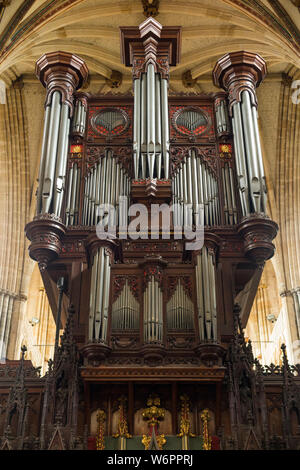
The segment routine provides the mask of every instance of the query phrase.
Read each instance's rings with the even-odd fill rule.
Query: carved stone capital
[[[241,95],[242,91],[248,90],[250,94],[252,105],[257,107],[256,89],[266,76],[267,71],[265,61],[260,55],[244,51],[237,51],[239,52],[228,53],[218,60],[213,70],[214,85],[222,88],[229,93],[229,108],[231,114],[233,104],[241,101]]]
[[[70,108],[71,116],[73,111],[73,95],[74,91],[82,87],[86,81],[88,76],[88,69],[84,61],[76,55],[65,52],[58,51],[45,54],[40,57],[36,63],[36,67],[35,72],[37,77],[47,90],[45,105],[46,106],[50,104],[52,95],[55,91],[59,91],[62,96],[62,103],[66,103]]]

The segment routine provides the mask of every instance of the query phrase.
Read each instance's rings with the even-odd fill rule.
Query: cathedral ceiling
[[[0,75],[7,82],[22,74],[33,74],[35,61],[42,53],[60,49],[76,53],[83,57],[86,61],[92,76],[110,78],[113,69],[123,73],[125,82],[130,83],[130,71],[121,63],[120,56],[119,25],[137,25],[144,20],[142,0],[121,0],[117,1],[99,0],[16,0],[12,2],[7,0],[3,3],[0,27]],[[279,73],[292,67],[299,67],[300,30],[300,16],[296,5],[288,0],[195,0],[160,0],[157,19],[164,25],[182,25],[182,52],[180,64],[172,70],[172,79],[177,80],[181,78],[183,72],[190,71],[192,79],[198,79],[210,73],[216,61],[221,55],[230,50],[245,49],[260,53],[267,61],[269,72]]]

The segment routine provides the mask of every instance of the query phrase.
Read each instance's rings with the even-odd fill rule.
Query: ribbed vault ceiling
[[[35,62],[41,54],[59,49],[78,54],[86,60],[90,73],[109,78],[113,69],[122,72],[126,81],[130,79],[130,71],[121,64],[120,53],[119,26],[139,25],[144,19],[141,0],[122,0],[118,1],[98,0],[50,0],[46,1],[36,0],[28,10],[24,9],[24,4],[30,5],[30,1],[24,2],[17,0],[10,5],[3,16],[0,26],[4,41],[0,57],[0,75],[7,82],[22,74],[33,74]],[[180,64],[172,70],[171,78],[180,77],[184,71],[190,70],[194,79],[210,73],[217,59],[226,52],[243,49],[260,53],[267,61],[269,72],[289,71],[292,66],[299,68],[300,58],[296,34],[292,34],[285,22],[270,5],[268,1],[202,0],[161,0],[157,20],[164,25],[182,25],[182,52]],[[288,11],[295,14],[294,26],[297,30],[299,12],[289,0],[282,1],[288,5]],[[19,24],[8,33],[7,28],[19,12]]]

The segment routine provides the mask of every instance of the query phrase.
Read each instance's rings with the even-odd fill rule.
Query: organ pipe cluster
[[[139,329],[139,304],[135,297],[132,294],[127,278],[125,284],[119,296],[112,305],[112,329]]]
[[[225,162],[221,169],[224,197],[224,217],[226,225],[232,225],[237,224],[237,209],[235,191],[235,180],[232,168],[228,162]]]
[[[79,99],[76,102],[74,115],[72,123],[72,133],[83,137],[85,132],[86,114],[86,107],[83,102]]]
[[[67,187],[68,186],[67,192],[66,205],[66,225],[77,225],[79,222],[79,216],[80,194],[81,174],[81,170],[76,162],[74,162],[69,170]]]
[[[62,102],[62,97],[60,91],[54,91],[51,97],[49,104],[46,106],[43,137],[39,178],[39,185],[37,193],[37,213],[53,213],[58,216],[60,216],[65,185],[65,180],[69,140],[70,120],[68,104]]]
[[[174,226],[191,226],[191,223],[210,225],[218,225],[220,221],[218,190],[218,185],[217,180],[214,174],[196,154],[195,150],[191,150],[190,154],[185,157],[173,176],[172,182],[173,204],[175,204],[174,219]],[[200,211],[202,206],[205,211]]]
[[[110,265],[110,259],[109,255],[104,247],[100,247],[97,251],[94,257],[93,262],[91,277],[90,302],[89,315],[89,340],[94,340],[102,342],[106,342],[107,336],[108,311],[109,307],[110,277],[111,268]]]
[[[216,296],[216,289],[215,270],[213,258],[214,254],[210,252],[205,245],[197,256],[196,274],[197,296],[198,319],[200,340],[217,340],[217,319]]]
[[[128,207],[130,192],[131,180],[127,172],[112,154],[111,150],[107,150],[104,157],[97,162],[94,166],[90,168],[84,180],[83,220],[82,221],[83,225],[95,225],[98,223],[99,207],[102,204],[111,204],[115,209],[116,220],[110,220],[111,226],[115,223],[125,227],[127,220],[127,210],[123,205]],[[119,207],[120,197],[122,201],[121,207]]]
[[[217,99],[215,103],[215,112],[216,118],[217,132],[218,136],[221,136],[230,132],[230,124],[228,112],[227,104],[225,99]]]
[[[194,328],[194,307],[193,303],[186,293],[183,286],[179,280],[174,293],[170,299],[167,304],[167,325],[169,329],[180,329],[185,330]]]
[[[135,179],[144,179],[148,178],[169,179],[169,131],[168,108],[168,84],[167,79],[162,78],[160,74],[155,72],[154,65],[150,62],[147,67],[146,72],[141,75],[141,78],[135,79],[134,84],[134,134],[133,139],[134,161],[134,175]]]
[[[248,89],[241,92],[241,102],[237,102],[233,104],[233,113],[232,124],[234,139],[237,174],[239,191],[243,216],[253,213],[266,212],[267,192],[263,163],[257,117],[257,111],[255,106],[251,104],[251,98]]]
[[[151,276],[144,293],[144,339],[145,343],[162,342],[163,328],[163,295],[158,282],[153,275]]]

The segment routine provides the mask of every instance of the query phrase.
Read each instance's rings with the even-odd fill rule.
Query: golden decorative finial
[[[133,437],[129,434],[128,430],[127,415],[127,408],[126,404],[127,402],[127,398],[123,395],[118,399],[119,405],[119,416],[118,429],[117,433],[112,436],[116,438],[122,437],[120,438],[129,438]]]
[[[96,446],[97,450],[104,450],[105,448],[104,435],[104,425],[106,418],[106,414],[104,410],[98,410],[97,415],[97,431]]]
[[[160,407],[160,398],[156,396],[150,396],[147,401],[148,408],[145,408],[142,414],[143,418],[148,421],[148,425],[149,429],[148,435],[143,435],[142,442],[145,447],[145,450],[149,450],[152,441],[157,444],[157,447],[161,450],[166,441],[164,434],[158,435],[158,428],[159,422],[163,420],[165,415],[165,409]]]
[[[180,422],[180,431],[178,435],[177,436],[182,438],[182,450],[188,450],[188,437],[195,437],[195,436],[191,431],[191,424],[189,415],[190,411],[190,400],[187,394],[184,394],[180,396],[181,403]]]
[[[210,419],[209,411],[208,409],[204,409],[201,414],[201,418],[203,426],[203,450],[211,450],[211,444],[212,440],[210,436],[209,437],[208,423]]]

